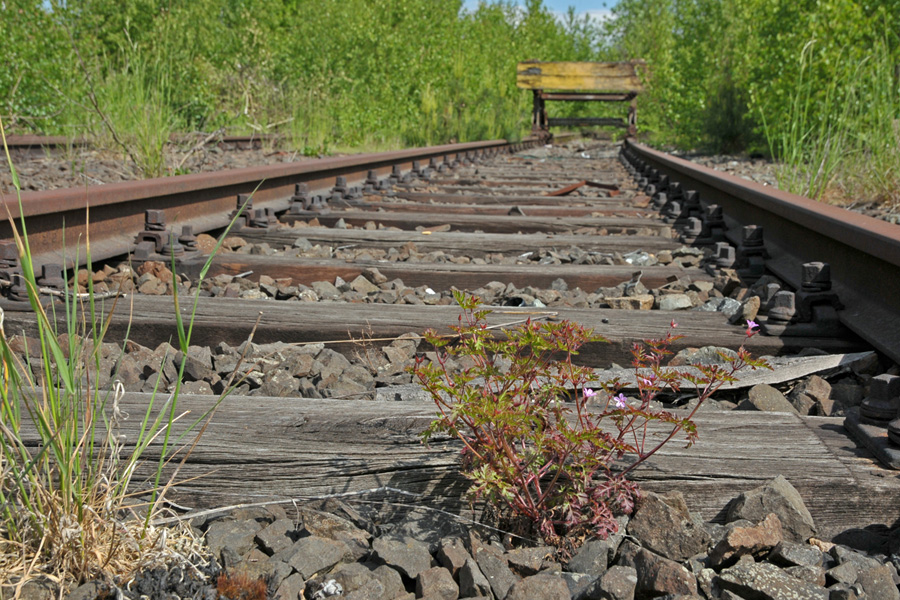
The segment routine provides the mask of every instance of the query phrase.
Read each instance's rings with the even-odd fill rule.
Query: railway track
[[[456,450],[449,442],[422,449],[415,436],[433,411],[403,369],[420,348],[415,336],[428,326],[446,330],[459,313],[449,298],[452,288],[472,291],[495,307],[489,322],[498,326],[529,318],[569,319],[592,327],[611,342],[589,345],[579,359],[605,373],[629,363],[634,342],[663,335],[673,319],[684,336],[672,349],[748,347],[755,355],[783,356],[784,383],[818,372],[865,378],[877,370],[871,347],[887,361],[900,362],[899,228],[712,172],[628,141],[623,147],[590,141],[574,150],[498,140],[138,182],[25,194],[22,201],[32,247],[47,288],[62,285],[62,268],[77,252],[60,248],[60,223],[65,220],[67,241],[86,236],[85,203],[90,205],[91,254],[104,268],[77,276],[92,278],[98,290],[124,294],[110,320],[110,341],[130,331],[129,353],[105,356],[105,383],[116,369],[130,391],[124,402],[136,415],[147,391],[171,384],[175,352],[164,352],[175,331],[168,257],[175,253],[178,288],[184,294],[195,289],[210,237],[237,215],[237,225],[209,270],[196,313],[191,362],[184,405],[201,412],[223,388],[243,342],[254,332],[247,378],[222,408],[182,473],[188,478],[216,465],[215,477],[185,484],[177,498],[194,508],[228,504],[247,497],[266,499],[392,487],[420,494],[421,501],[459,511],[463,483],[453,476]],[[666,449],[638,479],[654,490],[682,489],[705,518],[714,518],[729,497],[782,473],[802,492],[824,533],[869,524],[894,509],[899,485],[840,431],[843,417],[724,410],[745,399],[749,382],[731,389],[718,407],[698,416],[702,443],[690,451]],[[12,283],[3,302],[7,334],[34,334],[33,320],[24,308],[12,249],[0,245],[0,277]],[[745,339],[747,319],[762,323],[762,334]],[[804,351],[833,357],[789,358]],[[887,460],[892,460],[888,443],[876,441]],[[0,236],[10,239],[9,225],[2,223]],[[132,267],[119,265],[130,252]]]

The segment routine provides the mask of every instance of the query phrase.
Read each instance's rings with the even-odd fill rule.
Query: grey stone
[[[504,600],[533,600],[537,598],[544,600],[570,600],[571,596],[565,581],[559,575],[542,573],[521,579],[510,588]]]
[[[686,348],[680,351],[669,361],[668,366],[705,365],[723,365],[729,362],[721,355],[732,357],[736,357],[736,352],[728,348],[713,346],[707,346],[699,348]]]
[[[446,569],[442,567],[434,567],[426,570],[419,573],[416,579],[416,596],[420,598],[426,598],[438,600],[456,600],[459,596],[459,588],[450,572]]]
[[[541,571],[545,564],[553,559],[554,551],[551,547],[541,546],[543,547],[519,548],[508,551],[505,555],[510,567],[514,572],[523,577],[534,575]]]
[[[602,575],[607,569],[610,559],[610,554],[614,555],[615,551],[611,545],[611,541],[608,537],[606,540],[591,539],[585,542],[578,551],[576,555],[569,561],[567,568],[569,571],[589,574],[596,577]]]
[[[711,540],[705,530],[694,522],[687,508],[683,495],[679,492],[671,492],[663,496],[650,492],[640,500],[636,512],[628,523],[627,530],[642,546],[670,560],[682,561],[693,555],[706,551]]]
[[[831,399],[845,407],[859,406],[863,400],[865,395],[865,391],[863,386],[853,382],[847,381],[832,384]]]
[[[308,599],[314,597],[315,590],[320,589],[322,585],[333,579],[342,589],[344,594],[337,596],[345,600],[390,600],[382,583],[365,564],[355,562],[338,564],[331,572],[319,576],[307,582],[306,590]]]
[[[690,297],[685,294],[666,294],[659,297],[657,300],[658,310],[671,311],[688,309],[693,307]]]
[[[294,572],[294,568],[282,560],[270,557],[258,548],[253,548],[233,566],[234,571],[243,573],[252,579],[265,578],[272,586],[276,587],[286,578]]]
[[[467,534],[465,527],[454,519],[428,511],[412,511],[405,518],[392,529],[391,536],[399,538],[408,537],[427,544],[430,553],[436,552],[442,539],[450,537],[456,537],[465,538]]]
[[[329,569],[340,562],[352,559],[352,554],[347,545],[342,542],[317,536],[310,536],[299,539],[292,548],[293,554],[288,563],[301,574],[304,578],[309,579],[318,572]]]
[[[697,593],[697,581],[695,576],[677,562],[665,558],[638,546],[637,551],[620,557],[620,565],[634,568],[637,576],[636,597],[651,597],[672,594],[691,595]]]
[[[372,570],[372,574],[382,585],[384,589],[384,596],[385,600],[392,600],[404,594],[405,588],[400,574],[394,569],[386,565],[379,565]]]
[[[381,290],[377,286],[368,279],[362,275],[360,275],[350,282],[349,286],[352,290],[364,295],[375,294]]]
[[[286,519],[279,519],[264,527],[256,533],[255,540],[259,547],[270,556],[280,551],[285,550],[293,545],[297,537],[293,521]]]
[[[562,572],[560,575],[567,584],[571,597],[575,600],[594,600],[590,595],[595,583],[599,577],[583,573]]]
[[[313,290],[319,299],[336,299],[340,297],[340,291],[334,285],[329,282],[321,281],[317,281],[310,284]]]
[[[824,554],[820,549],[813,546],[787,541],[783,541],[775,546],[767,558],[768,561],[783,567],[796,566],[813,566],[820,567],[824,565],[825,559]]]
[[[589,600],[634,600],[638,579],[636,569],[631,567],[614,565],[607,570],[602,577],[595,582],[594,588],[589,595],[585,597]]]
[[[56,585],[50,580],[40,577],[25,582],[19,589],[19,595],[15,596],[15,588],[7,585],[0,587],[0,594],[4,598],[11,598],[15,597],[19,600],[54,600],[58,595],[58,591]]]
[[[839,564],[854,564],[860,571],[865,569],[876,568],[882,564],[878,560],[864,555],[852,549],[839,545],[834,545],[830,551],[830,555],[837,560]]]
[[[435,557],[442,566],[450,571],[453,576],[457,578],[459,570],[465,565],[467,560],[471,560],[472,557],[466,549],[462,539],[458,537],[443,538],[439,543]]]
[[[780,521],[775,514],[769,513],[763,521],[752,527],[733,527],[715,547],[709,554],[709,566],[716,568],[732,563],[742,556],[749,555],[756,557],[761,557],[782,541],[783,533]]]
[[[719,586],[738,595],[743,598],[757,598],[761,600],[783,600],[789,598],[793,600],[828,600],[829,593],[825,588],[801,581],[786,573],[776,566],[770,563],[755,563],[748,559],[740,561],[734,566],[724,570],[719,575],[718,582]]]
[[[217,558],[226,547],[238,557],[246,554],[254,545],[255,536],[262,528],[262,524],[254,520],[240,519],[242,520],[218,520],[213,522],[206,531],[205,539],[211,554]]]
[[[470,535],[470,541],[473,557],[482,573],[488,581],[496,598],[505,598],[510,588],[519,578],[510,570],[506,559],[498,549],[482,542],[476,536]]]
[[[867,595],[857,586],[851,586],[840,583],[836,583],[828,588],[829,592],[829,600],[867,600]]]
[[[830,569],[825,573],[829,581],[851,585],[857,581],[859,570],[857,566],[850,562],[846,562]]]
[[[293,573],[283,580],[277,588],[274,595],[274,600],[297,600],[301,598],[305,588],[305,579],[298,573]]]
[[[797,414],[797,409],[786,399],[782,393],[772,386],[765,384],[758,384],[750,388],[748,398],[739,403],[737,410],[753,410],[771,412],[785,412]]]
[[[409,537],[399,539],[392,537],[380,537],[373,541],[372,548],[377,558],[411,579],[415,579],[419,573],[434,566],[428,545]]]
[[[287,397],[296,395],[299,388],[299,382],[292,373],[285,369],[278,369],[265,374],[259,393],[261,395],[275,397]]]
[[[79,586],[73,590],[66,596],[66,600],[95,600],[109,590],[105,585],[98,581],[89,581]],[[2,597],[6,597],[6,595],[2,593]]]
[[[474,559],[466,559],[465,565],[459,569],[459,590],[461,597],[465,598],[472,597],[490,597],[492,592],[490,583],[480,569]]]
[[[798,492],[783,476],[779,475],[768,483],[743,493],[730,503],[727,509],[726,520],[730,522],[739,519],[746,519],[757,523],[770,513],[776,514],[781,522],[786,541],[804,542],[816,534],[816,527],[810,514]]]
[[[826,572],[823,567],[819,567],[803,565],[798,565],[784,568],[784,571],[797,579],[822,587],[826,586]]]
[[[180,393],[188,395],[212,395],[213,393],[210,384],[205,381],[189,381],[184,383],[183,383],[180,389]]]
[[[743,307],[741,302],[732,298],[722,298],[717,307],[717,311],[723,313],[729,320],[742,312]]]
[[[311,509],[307,507],[299,507],[302,531],[312,536],[318,536],[343,542],[347,545],[354,559],[358,559],[368,553],[370,546],[371,534],[355,525],[348,520],[333,514]]]

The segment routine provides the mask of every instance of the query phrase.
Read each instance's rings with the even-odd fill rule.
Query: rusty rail
[[[190,226],[197,233],[224,227],[230,220],[229,214],[238,207],[238,195],[251,195],[254,210],[284,211],[288,209],[297,184],[307,184],[310,193],[332,190],[338,176],[346,178],[347,185],[360,184],[371,172],[381,177],[391,174],[394,168],[404,172],[412,168],[414,162],[440,161],[450,157],[473,158],[498,152],[510,152],[535,145],[538,141],[529,139],[515,144],[502,140],[465,143],[264,166],[87,187],[22,193],[22,204],[35,265],[73,264],[75,255],[84,257],[84,241],[89,220],[91,257],[97,261],[129,253],[134,247],[136,234],[144,228],[147,209],[163,210],[168,228]],[[7,218],[0,221],[0,239],[10,240],[13,232]],[[14,218],[19,216],[19,207],[10,202],[8,206]],[[65,250],[63,254],[60,232],[64,224]]]
[[[816,261],[827,263],[831,266],[832,288],[845,308],[836,312],[844,325],[895,361],[900,362],[900,262],[900,227],[889,223],[745,180],[668,155],[629,140],[625,146],[650,165],[681,184],[682,188],[697,190],[704,205],[717,204],[723,208],[728,226],[727,238],[737,247],[742,243],[742,226],[755,225],[763,228],[766,250],[770,257],[764,264],[767,269],[798,290],[802,288],[802,264]]]

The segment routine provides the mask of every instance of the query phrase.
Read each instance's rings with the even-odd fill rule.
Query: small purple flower
[[[583,394],[585,398],[589,398],[594,396],[597,394],[596,393],[593,389],[589,388],[583,388]]]
[[[627,404],[627,399],[624,394],[620,392],[618,395],[613,397],[614,400],[618,409],[626,408]]]
[[[654,379],[655,379],[652,375],[651,378],[639,377],[638,378],[641,384],[648,387],[654,385]]]
[[[759,328],[759,324],[752,320],[747,320],[747,325],[746,334],[749,338],[756,333],[756,329]]]

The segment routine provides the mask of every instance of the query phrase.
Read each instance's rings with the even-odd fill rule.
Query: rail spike
[[[194,257],[200,254],[191,226],[183,227],[180,237],[174,230],[167,230],[164,210],[146,210],[145,215],[145,223],[144,230],[137,235],[132,253],[132,259],[139,262],[152,260],[167,261],[174,259],[178,261]]]
[[[764,334],[791,337],[840,337],[848,335],[836,312],[844,308],[835,293],[831,291],[830,267],[827,263],[812,262],[802,265],[802,287],[797,293],[783,290],[775,293],[769,306],[766,321],[762,323],[762,330]]]

